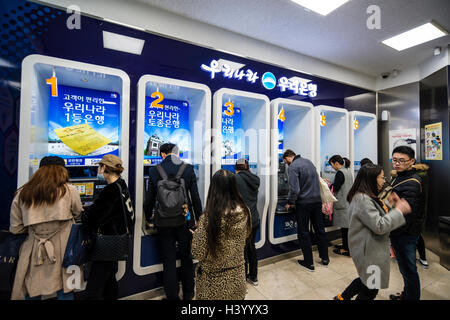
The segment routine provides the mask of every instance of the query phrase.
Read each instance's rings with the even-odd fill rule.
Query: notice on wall
[[[412,148],[417,156],[417,129],[402,129],[398,130],[389,130],[389,154],[390,160],[392,157],[392,153],[395,148],[401,146],[407,146]]]
[[[442,160],[442,122],[438,123],[432,124],[425,126],[425,160]]]

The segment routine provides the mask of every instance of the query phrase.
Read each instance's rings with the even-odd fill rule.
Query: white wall
[[[412,83],[417,82],[425,78],[439,70],[449,65],[450,65],[450,45],[446,48],[442,48],[442,51],[440,55],[431,57],[420,64],[404,70],[401,70],[398,76],[394,78],[382,79],[380,76],[377,80],[376,90],[379,91],[400,86],[403,85]]]
[[[110,0],[106,1],[98,0],[46,0],[42,1],[34,0],[41,3],[64,8],[75,4],[80,7],[81,12],[141,28],[151,32],[195,43],[204,46],[240,55],[248,58],[282,66],[288,68],[330,79],[335,81],[353,85],[371,90],[376,90],[376,78],[320,60],[285,49],[229,31],[184,17],[169,12],[152,6],[130,0]]]

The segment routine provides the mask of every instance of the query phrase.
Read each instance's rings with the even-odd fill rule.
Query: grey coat
[[[348,236],[350,253],[357,270],[359,276],[362,282],[371,289],[383,289],[388,288],[389,284],[390,264],[389,239],[389,232],[405,224],[405,219],[402,213],[398,209],[393,209],[386,214],[380,205],[366,194],[358,193],[354,197],[349,207],[350,216],[351,216],[349,232]],[[379,267],[380,274],[379,281],[374,281],[374,272],[371,266]]]
[[[333,205],[333,225],[343,228],[349,228],[350,221],[350,217],[348,209],[349,208],[349,204],[347,200],[347,196],[353,184],[353,177],[351,173],[351,169],[343,167],[339,169],[343,174],[345,179],[343,184],[339,190],[335,195],[338,201]]]

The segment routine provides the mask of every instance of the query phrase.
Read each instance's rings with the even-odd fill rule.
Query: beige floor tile
[[[325,297],[320,293],[315,290],[313,290],[293,298],[292,300],[329,300]]]
[[[307,292],[312,289],[311,288],[294,276],[293,272],[288,270],[282,269],[276,270],[264,271],[258,274],[259,284],[257,290],[269,299],[280,300],[289,299]]]
[[[258,286],[256,287],[248,283],[247,282],[247,286],[248,292],[245,298],[245,300],[267,300],[268,298],[259,292],[257,289]]]

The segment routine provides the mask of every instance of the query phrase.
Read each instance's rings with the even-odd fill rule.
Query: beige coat
[[[22,233],[28,233],[28,237],[24,241],[20,250],[18,264],[11,299],[15,300],[24,299],[26,294],[32,297],[43,295],[51,295],[64,288],[65,293],[71,291],[67,286],[67,280],[72,274],[66,273],[62,266],[62,262],[73,219],[79,217],[82,210],[82,205],[79,194],[75,186],[67,184],[68,192],[51,206],[43,206],[26,208],[18,202],[19,192],[15,197],[11,206],[10,231],[15,234]]]
[[[247,231],[247,225],[251,223],[249,217],[245,215],[243,210],[239,208],[234,212],[227,214],[232,215],[230,223],[231,227],[226,228],[226,223],[224,218],[221,222],[221,228],[219,236],[220,245],[218,249],[217,257],[213,258],[208,252],[207,241],[207,218],[205,214],[200,217],[199,226],[193,237],[192,248],[192,252],[195,259],[199,260],[196,276],[196,298],[199,300],[244,300],[246,292],[246,285],[244,261],[244,250],[246,239],[249,235]]]

